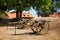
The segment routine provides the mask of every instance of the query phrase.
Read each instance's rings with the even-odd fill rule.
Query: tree
[[[56,7],[59,8],[60,8],[60,0],[56,0]]]
[[[33,7],[35,10],[46,9],[44,10],[48,11],[52,3],[52,0],[0,0],[0,5],[1,3],[0,7],[1,5],[0,11],[8,9],[8,10],[12,9],[16,9],[16,14],[18,19],[19,17],[18,16],[18,12],[20,12],[20,19],[22,16],[22,12],[23,10],[27,10],[31,8],[29,7]]]
[[[1,18],[6,15],[5,14],[4,12],[0,12],[0,18]]]

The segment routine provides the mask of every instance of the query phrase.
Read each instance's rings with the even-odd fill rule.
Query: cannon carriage
[[[38,17],[39,18],[29,17],[25,17],[21,19],[20,19],[18,24],[17,27],[16,25],[17,29],[22,29],[27,27],[31,28],[32,31],[37,34],[46,34],[48,32],[49,28],[49,22],[51,22],[46,20],[42,20]]]

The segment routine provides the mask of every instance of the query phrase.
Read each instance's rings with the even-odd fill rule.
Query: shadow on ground
[[[41,35],[47,35],[45,34],[37,34],[33,32],[27,32],[29,33],[24,32],[26,33],[16,34],[10,34],[14,36],[17,35],[15,36],[20,35],[36,35],[34,36]]]

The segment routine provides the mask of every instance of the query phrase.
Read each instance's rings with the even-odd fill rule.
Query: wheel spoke
[[[43,24],[44,28],[41,29],[40,34],[46,34],[47,33],[49,29],[48,24],[46,21],[44,25]]]

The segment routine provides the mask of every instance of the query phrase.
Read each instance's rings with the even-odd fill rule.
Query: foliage
[[[45,9],[43,10],[48,11],[52,3],[52,0],[0,0],[0,5],[1,3],[0,7],[1,5],[0,10],[0,11],[3,10],[9,9],[8,10],[12,9],[21,10],[19,11],[24,10],[29,10],[31,6],[32,7],[34,7],[32,8],[36,10]]]
[[[47,16],[49,14],[51,5],[52,5],[52,0],[47,1],[49,0],[41,0],[39,3],[40,6],[36,8],[37,10],[37,14],[41,16]],[[38,5],[37,4],[37,6],[38,6]],[[40,12],[41,11],[43,12]]]
[[[56,7],[59,7],[60,9],[60,0],[56,0]]]
[[[4,12],[0,12],[0,18],[1,18],[6,15],[5,14]]]

